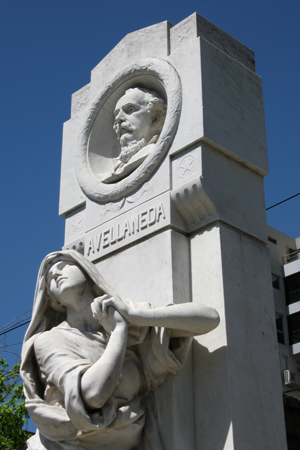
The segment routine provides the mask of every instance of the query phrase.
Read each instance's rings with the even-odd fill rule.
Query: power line
[[[11,327],[1,332],[0,335],[1,336],[10,332],[11,331],[12,331],[29,323],[30,323],[30,320],[28,320],[24,322],[17,325]]]
[[[29,310],[17,316],[8,323],[2,327],[0,327],[0,336],[6,335],[8,333],[18,328],[28,324],[30,322],[31,312],[33,310]],[[6,346],[6,345],[7,344],[3,345]]]
[[[266,209],[266,210],[270,210],[270,209],[275,207],[291,199],[296,197],[296,196],[300,195],[300,192],[282,201],[271,206],[267,208]]]
[[[22,319],[17,322],[16,321],[19,318],[23,316],[30,314],[31,317],[31,314],[32,310],[30,309],[23,313],[18,315],[12,319],[12,320],[2,327],[0,327],[0,332],[6,329],[10,328],[9,325],[11,325],[11,327],[17,325],[25,320],[29,319],[26,317]],[[14,321],[15,322],[14,325],[12,325]]]

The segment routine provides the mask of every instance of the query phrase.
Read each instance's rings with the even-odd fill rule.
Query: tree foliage
[[[27,432],[23,430],[23,428],[29,417],[29,416],[25,408],[25,401],[23,393],[23,386],[20,382],[20,377],[19,373],[20,363],[16,364],[12,369],[9,369],[7,364],[4,359],[0,359],[0,450],[20,450],[26,447],[25,443],[28,438]]]

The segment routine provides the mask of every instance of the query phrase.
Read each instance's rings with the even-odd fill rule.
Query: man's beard
[[[121,152],[118,158],[123,164],[126,164],[131,158],[131,157],[148,144],[147,143],[145,139],[146,138],[142,138],[139,140],[133,140],[129,142],[124,145],[122,145]]]

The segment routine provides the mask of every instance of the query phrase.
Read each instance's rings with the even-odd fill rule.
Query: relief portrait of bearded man
[[[114,123],[113,127],[120,145],[121,151],[118,157],[113,160],[113,168],[111,173],[105,175],[102,181],[105,183],[111,183],[119,180],[130,174],[134,170],[143,162],[155,146],[163,127],[166,115],[167,106],[166,102],[156,91],[140,87],[135,87],[127,90],[123,96],[118,100],[114,110]]]

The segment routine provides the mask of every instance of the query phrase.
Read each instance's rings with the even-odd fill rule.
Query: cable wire
[[[271,206],[265,209],[268,210],[269,210],[289,200],[296,197],[296,196],[300,195],[300,192],[282,201]]]

